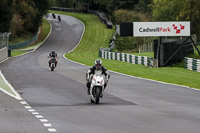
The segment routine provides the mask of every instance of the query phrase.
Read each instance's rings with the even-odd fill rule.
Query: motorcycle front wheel
[[[91,98],[91,103],[95,103],[94,102]]]
[[[101,91],[99,87],[97,87],[96,90],[95,103],[95,104],[99,104],[100,94],[101,96]]]

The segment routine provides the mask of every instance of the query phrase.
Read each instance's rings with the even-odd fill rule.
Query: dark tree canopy
[[[13,5],[13,0],[1,0],[0,3],[0,32],[8,32],[9,30],[10,25],[13,14],[13,7],[14,3]]]
[[[41,24],[43,15],[46,14],[49,8],[49,0],[1,0],[0,3],[0,32],[7,32],[11,31],[13,35],[14,34],[17,34],[29,32],[33,33],[37,32],[39,27]]]

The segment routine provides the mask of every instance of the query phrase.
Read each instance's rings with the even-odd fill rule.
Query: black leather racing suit
[[[56,57],[57,59],[57,53],[51,53],[53,52],[49,53],[49,57],[52,58],[50,57],[55,57],[55,66],[57,66],[57,62]],[[51,58],[49,61],[49,68],[51,63]]]

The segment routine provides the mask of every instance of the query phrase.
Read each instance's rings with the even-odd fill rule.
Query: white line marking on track
[[[35,115],[35,117],[39,119],[41,123],[42,122],[48,122],[48,120],[46,119],[42,119],[45,118],[33,109],[32,108],[27,102],[23,100],[19,94],[6,79],[2,73],[0,69],[0,75],[4,81],[9,87],[15,95],[12,94],[2,88],[0,88],[1,92],[2,91],[8,95],[15,98],[15,99],[19,100],[22,105],[24,105],[25,110],[26,109],[34,115]],[[50,22],[49,21],[50,27],[51,25],[50,31],[48,35],[43,42],[40,43],[39,46],[38,46],[31,51],[24,54],[18,56],[23,56],[23,55],[31,53],[35,51],[36,51],[36,49],[40,47],[47,39],[50,35],[52,31],[52,26]],[[56,132],[58,131],[54,128],[47,128],[49,132]],[[52,127],[51,123],[46,123],[42,125],[45,127]],[[9,58],[6,59],[0,62],[1,63],[9,59]],[[12,58],[19,57],[17,56],[13,57],[10,58]]]
[[[82,32],[81,38],[80,38],[79,42],[77,44],[73,49],[68,52],[69,53],[72,52],[76,47],[78,47],[79,44],[79,45],[82,39],[85,32],[85,26],[84,23],[78,19],[77,18],[73,17],[74,18],[77,19],[83,26],[84,29],[83,29],[83,32]],[[72,17],[72,16],[71,16]]]
[[[49,123],[42,124],[46,127],[51,127],[53,126]]]
[[[48,131],[51,132],[56,132],[58,131],[54,128],[48,128]]]
[[[46,119],[40,119],[41,122],[48,122],[48,120]]]
[[[39,115],[39,113],[37,112],[32,112],[33,115]]]
[[[27,104],[27,102],[23,101],[19,102],[24,105],[25,104]]]
[[[35,112],[35,110],[33,109],[28,109],[29,112]]]
[[[35,115],[36,118],[45,118],[41,115]]]
[[[25,106],[26,109],[31,109],[33,107],[28,106]]]
[[[0,75],[5,83],[6,83],[14,94],[14,95],[10,93],[2,88],[0,88],[0,90],[7,94],[8,95],[12,97],[13,97],[18,100],[22,100],[21,96],[18,94],[18,93],[6,79],[0,69]]]

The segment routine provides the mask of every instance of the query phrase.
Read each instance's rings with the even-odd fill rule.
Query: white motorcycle
[[[105,87],[104,89],[106,81],[105,82],[105,77],[106,76],[102,75],[102,71],[100,70],[96,70],[94,75],[90,75],[90,79],[92,80],[91,82],[90,91],[90,95],[91,103],[94,103],[99,104],[100,98],[104,97],[103,96],[103,94]]]
[[[56,66],[56,58],[55,57],[51,57],[50,64],[51,71],[55,71],[54,70]],[[50,58],[49,55],[48,58]],[[57,56],[57,58],[58,58],[58,57]]]

